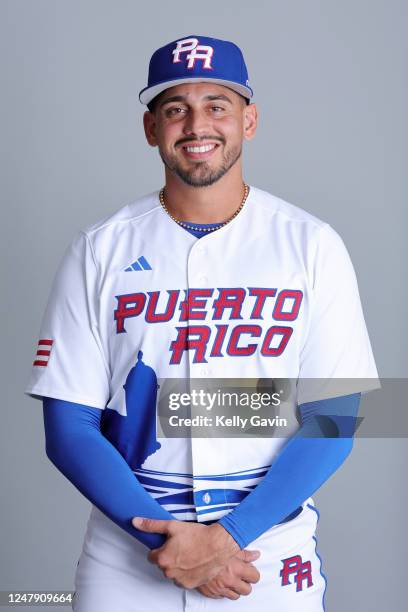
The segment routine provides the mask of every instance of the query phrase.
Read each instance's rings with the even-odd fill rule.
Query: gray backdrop
[[[365,315],[379,371],[382,377],[406,377],[407,294],[404,276],[407,180],[403,170],[407,160],[407,3],[403,0],[331,0],[166,2],[142,3],[135,0],[1,0],[0,25],[2,193],[2,371],[3,380],[2,451],[1,589],[73,589],[73,574],[80,551],[90,505],[45,457],[41,404],[23,395],[38,337],[39,325],[56,266],[75,233],[141,195],[162,185],[163,175],[157,152],[147,147],[143,137],[138,91],[145,84],[148,60],[156,47],[188,34],[204,34],[235,40],[244,50],[260,114],[259,135],[245,148],[246,180],[309,211],[332,224],[346,242],[356,268]],[[407,499],[405,473],[407,446],[406,440],[358,440],[345,466],[314,496],[322,513],[317,538],[328,578],[327,611],[405,610],[406,546],[403,513]]]

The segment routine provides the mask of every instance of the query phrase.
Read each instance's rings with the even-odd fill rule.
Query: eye
[[[186,110],[182,107],[173,107],[166,109],[165,114],[169,117],[175,116],[184,112]]]
[[[211,109],[212,110],[216,112],[219,112],[224,110],[224,108],[219,106],[212,106]]]

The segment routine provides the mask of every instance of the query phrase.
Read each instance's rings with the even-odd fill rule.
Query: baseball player
[[[315,531],[318,515],[311,495],[335,472],[352,450],[353,428],[361,394],[380,386],[363,314],[354,270],[343,240],[328,223],[244,181],[241,155],[243,142],[253,139],[257,126],[257,110],[241,50],[230,42],[196,35],[178,39],[157,50],[150,60],[148,84],[140,93],[140,101],[148,106],[143,118],[147,142],[158,149],[165,171],[164,187],[139,199],[76,235],[58,267],[45,312],[26,394],[43,399],[47,457],[93,503],[75,577],[75,612],[117,612],[207,610],[268,610],[314,612],[323,611],[326,583],[316,545]],[[157,416],[164,382],[190,381],[194,379],[297,381],[285,402],[286,428],[279,436],[243,435],[238,437],[158,435]]]

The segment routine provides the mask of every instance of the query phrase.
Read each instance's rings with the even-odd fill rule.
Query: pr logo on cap
[[[187,69],[193,69],[197,60],[203,60],[202,68],[212,70],[211,60],[214,52],[214,48],[208,45],[199,45],[199,40],[196,38],[188,38],[176,42],[176,48],[172,51],[173,57],[173,63],[177,63],[183,61],[180,55],[189,52],[184,58],[184,61],[187,61]]]

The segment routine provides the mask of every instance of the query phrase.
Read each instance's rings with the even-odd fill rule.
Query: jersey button
[[[211,496],[209,492],[205,492],[207,493],[203,494],[203,498],[204,503],[208,505],[211,501]]]

